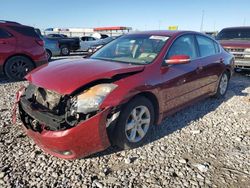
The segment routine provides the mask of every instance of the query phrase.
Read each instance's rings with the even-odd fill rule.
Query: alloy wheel
[[[125,133],[127,138],[129,142],[134,142],[132,143],[138,142],[142,140],[146,134],[149,128],[151,119],[149,109],[145,106],[137,106],[139,107],[135,107],[131,112],[126,122],[125,129]]]
[[[228,76],[225,74],[223,74],[221,79],[219,87],[220,89],[220,94],[223,95],[224,95],[227,89],[228,83]]]

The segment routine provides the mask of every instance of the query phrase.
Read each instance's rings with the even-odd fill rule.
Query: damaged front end
[[[99,84],[89,88],[80,93],[72,95],[62,95],[52,91],[30,84],[19,98],[19,111],[20,117],[26,129],[27,134],[34,139],[34,140],[41,148],[54,155],[63,158],[70,159],[82,157],[106,149],[110,144],[107,134],[106,127],[114,117],[112,114],[117,114],[117,112],[109,107],[103,109],[99,109],[101,104],[107,95],[117,87],[115,84],[106,83],[108,84]]]
[[[26,127],[35,131],[40,132],[44,129],[46,130],[53,131],[65,130],[71,128],[75,126],[80,122],[85,121],[95,115],[100,111],[99,107],[102,102],[108,93],[109,94],[117,86],[113,84],[100,84],[96,86],[92,87],[77,95],[73,96],[65,95],[61,95],[55,92],[39,87],[30,84],[26,89],[24,93],[20,98],[20,103],[19,108],[22,121],[28,126]]]
[[[56,93],[30,84],[26,89],[23,95],[21,96],[19,104],[19,110],[21,119],[28,130],[29,129],[41,133],[43,129],[50,131],[64,130],[71,127],[65,120],[65,115],[67,108],[67,104],[68,96],[62,96]]]

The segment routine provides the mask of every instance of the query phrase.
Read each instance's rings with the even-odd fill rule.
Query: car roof
[[[19,26],[23,25],[17,22],[12,21],[0,20],[0,25],[7,25],[11,26],[16,25],[21,25]]]
[[[153,35],[168,36],[170,37],[182,34],[189,33],[194,33],[201,34],[201,33],[193,31],[176,30],[154,30],[152,31],[146,31],[131,33],[132,34],[144,34]]]
[[[94,38],[96,37],[88,36],[82,36],[82,38]]]
[[[34,27],[21,24],[17,22],[12,21],[0,20],[0,26],[11,26],[26,27],[33,28],[36,29]]]
[[[250,29],[250,26],[238,26],[236,27],[230,27],[224,28],[221,30],[234,29]]]

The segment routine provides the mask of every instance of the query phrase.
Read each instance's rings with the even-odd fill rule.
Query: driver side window
[[[166,59],[168,59],[173,56],[178,55],[186,55],[193,59],[197,58],[197,53],[195,43],[195,39],[193,35],[185,35],[176,39],[170,48],[167,55]]]

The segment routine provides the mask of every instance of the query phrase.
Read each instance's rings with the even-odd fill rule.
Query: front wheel
[[[229,80],[229,74],[226,72],[224,72],[221,77],[218,85],[216,94],[214,95],[216,98],[220,98],[224,96],[225,96],[226,93],[228,88]]]
[[[149,136],[151,131],[152,126],[154,122],[154,108],[152,104],[147,98],[143,97],[137,97],[131,101],[122,109],[121,114],[117,123],[111,139],[112,139],[114,144],[123,149],[129,149],[138,147],[144,144]]]

